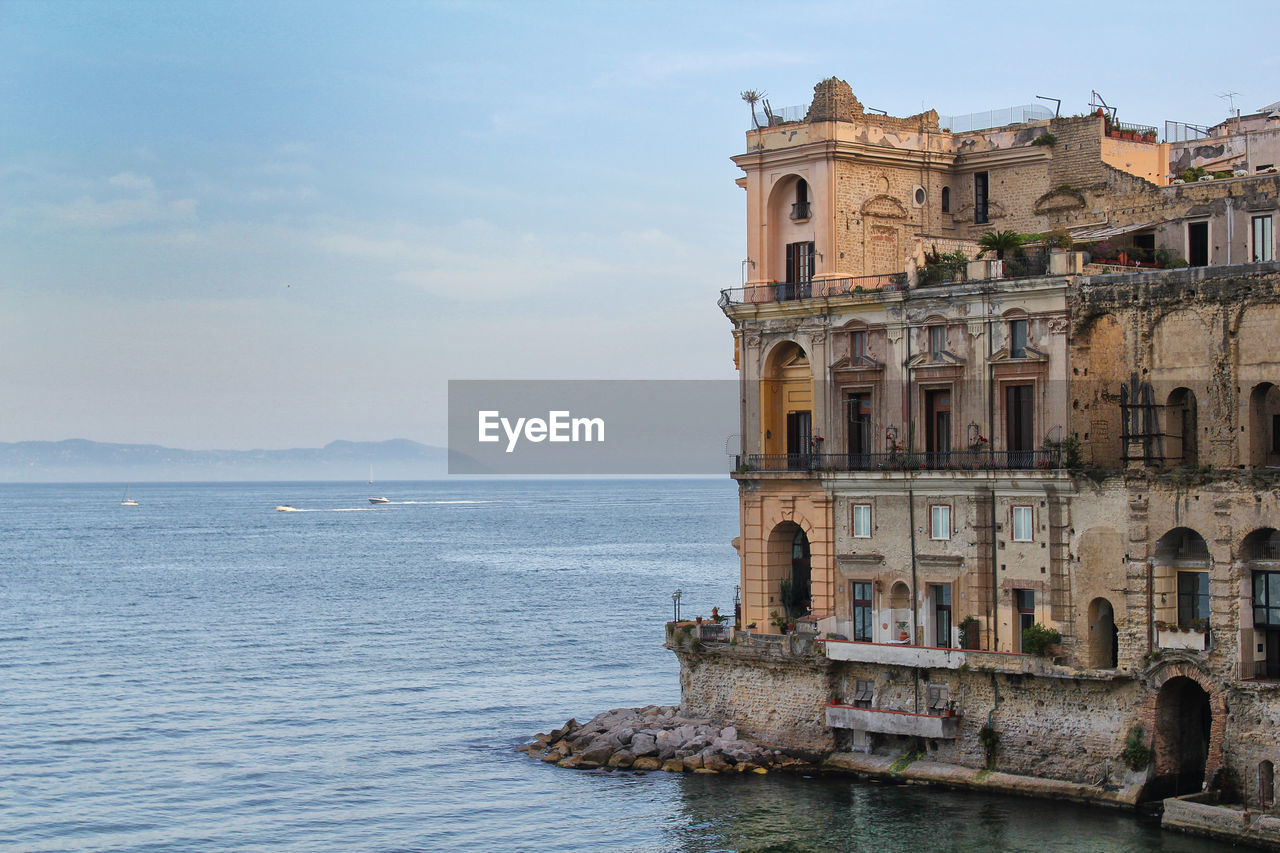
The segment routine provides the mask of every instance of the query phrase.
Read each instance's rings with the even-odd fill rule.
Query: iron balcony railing
[[[792,282],[776,282],[722,290],[719,303],[722,307],[739,304],[756,304],[786,302],[816,298],[828,298],[868,292],[891,292],[907,290],[907,273],[891,273],[878,275]]]
[[[833,454],[824,453],[745,454],[735,457],[738,472],[759,471],[901,471],[924,470],[932,471],[1017,470],[1049,470],[1062,468],[1061,451],[1056,449],[1035,450],[996,450]]]

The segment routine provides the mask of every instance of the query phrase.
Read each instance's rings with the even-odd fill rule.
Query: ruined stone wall
[[[1049,172],[1049,186],[1056,187],[1067,185],[1077,188],[1083,188],[1104,184],[1107,178],[1102,158],[1101,147],[1104,134],[1104,122],[1101,117],[1088,116],[1056,119],[1050,123],[1050,131],[1057,137]]]
[[[1132,387],[1150,386],[1155,404],[1163,407],[1174,388],[1185,387],[1195,392],[1197,411],[1197,462],[1220,468],[1235,467],[1250,458],[1249,396],[1254,382],[1280,382],[1280,377],[1266,367],[1260,373],[1257,365],[1274,363],[1263,347],[1248,345],[1254,338],[1250,316],[1269,317],[1267,310],[1280,304],[1280,264],[1274,262],[1239,268],[1196,268],[1148,274],[1083,279],[1071,298],[1072,352],[1088,359],[1073,364],[1073,378],[1084,379],[1083,368],[1093,368],[1099,357],[1091,352],[1096,339],[1105,353],[1114,354],[1119,334],[1108,317],[1124,332],[1123,381]],[[1101,377],[1103,387],[1084,387],[1085,395],[1073,393],[1073,427],[1082,439],[1086,459],[1109,459],[1113,452],[1110,433],[1103,437],[1105,447],[1093,451],[1094,430],[1079,427],[1112,418],[1119,425],[1120,408],[1114,368]],[[1167,432],[1167,425],[1161,422],[1159,432]]]

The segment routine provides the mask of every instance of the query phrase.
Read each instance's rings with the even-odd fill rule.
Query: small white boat
[[[123,506],[139,506],[139,504],[136,500],[131,498],[129,494],[129,488],[127,485],[126,490],[120,505]]]
[[[371,504],[389,504],[390,500],[385,497],[377,497],[375,498],[370,498],[368,499]]]
[[[275,509],[282,512],[297,512],[301,510],[299,510],[291,506],[287,505],[278,505]]]

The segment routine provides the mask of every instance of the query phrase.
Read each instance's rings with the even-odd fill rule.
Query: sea
[[[1125,811],[815,775],[719,776],[564,770],[515,751],[536,733],[613,708],[679,702],[678,662],[661,644],[678,589],[685,617],[731,611],[736,580],[737,490],[727,479],[337,483],[133,484],[136,507],[121,507],[121,485],[0,485],[0,850],[9,851],[1028,851],[1206,851],[1214,844],[1162,831],[1154,819]]]

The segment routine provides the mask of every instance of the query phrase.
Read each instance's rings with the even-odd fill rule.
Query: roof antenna
[[[1060,110],[1061,100],[1059,99],[1043,96],[1037,96],[1034,97],[1038,99],[1055,102],[1055,110],[1054,117],[1058,118],[1060,114]]]

